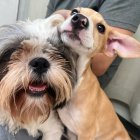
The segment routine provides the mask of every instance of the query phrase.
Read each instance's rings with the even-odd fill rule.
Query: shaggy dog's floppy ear
[[[17,44],[19,43],[23,40],[25,39],[25,33],[22,28],[23,27],[17,24],[12,24],[14,25],[5,25],[0,27],[0,55],[2,51],[3,53],[3,50],[5,50],[9,48],[9,47],[15,45],[13,44]]]

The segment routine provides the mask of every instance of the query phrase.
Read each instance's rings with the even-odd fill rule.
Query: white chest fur
[[[0,119],[0,125],[5,126],[6,126],[6,129],[8,129],[10,133],[15,134],[17,133],[19,129],[26,129],[28,131],[29,135],[32,135],[34,137],[38,135],[38,131],[41,131],[43,134],[43,139],[41,140],[60,140],[61,137],[63,132],[63,128],[61,123],[58,119],[57,114],[56,116],[56,112],[52,111],[50,114],[49,118],[45,121],[42,123],[41,124],[39,120],[35,122],[32,122],[27,124],[23,124],[19,122],[18,122],[11,117],[9,113],[1,109],[0,112],[1,112]]]

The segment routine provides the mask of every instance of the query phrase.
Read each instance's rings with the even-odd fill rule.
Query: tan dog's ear
[[[108,37],[105,50],[104,52],[107,56],[111,56],[111,57],[115,55],[116,54],[117,54],[121,57],[126,58],[135,58],[140,57],[140,42],[139,42],[132,37],[128,35],[123,34],[115,31],[111,31],[108,36]]]
[[[71,11],[69,10],[62,9],[62,10],[55,11],[53,14],[59,14],[62,15],[66,20],[70,15]]]

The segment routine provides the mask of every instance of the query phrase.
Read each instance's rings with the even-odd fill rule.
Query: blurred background
[[[17,19],[18,20],[25,20],[29,18],[29,19],[33,20],[37,18],[44,18],[46,14],[47,9],[47,5],[49,0],[0,0],[0,25],[7,24],[15,23]],[[136,31],[136,33],[135,37],[139,40],[140,40],[140,26],[137,33]]]
[[[48,0],[0,0],[0,25],[7,24],[15,23],[17,19],[18,20],[24,20],[28,19],[28,18],[32,20],[38,18],[44,18],[46,14],[47,8]]]

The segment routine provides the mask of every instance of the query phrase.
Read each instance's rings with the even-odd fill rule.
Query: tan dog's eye
[[[73,15],[78,13],[80,12],[76,9],[73,9],[71,13],[71,15]]]
[[[106,30],[104,25],[100,23],[99,24],[98,22],[97,27],[98,32],[103,34],[105,31]]]

